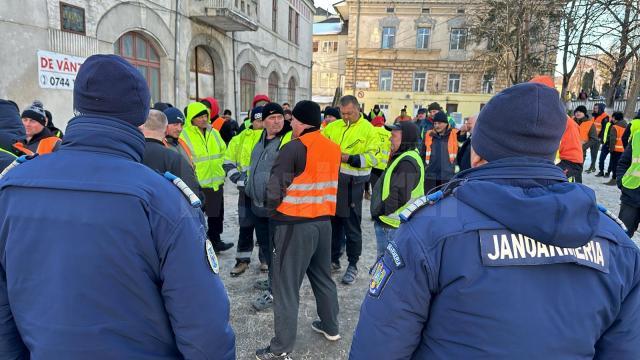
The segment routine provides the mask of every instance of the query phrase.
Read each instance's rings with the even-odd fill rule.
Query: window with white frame
[[[495,75],[490,73],[491,74],[484,74],[482,82],[482,93],[489,94],[494,93]]]
[[[388,117],[389,109],[389,104],[378,104],[380,109],[386,117]]]
[[[424,92],[426,88],[426,72],[414,72],[413,81],[413,91],[416,92]]]
[[[392,87],[392,70],[380,70],[379,75],[379,86],[378,84],[379,91],[391,91]]]
[[[382,37],[381,48],[384,49],[389,49],[394,48],[395,42],[395,37],[396,31],[395,27],[383,27]]]
[[[337,52],[338,48],[338,42],[336,41],[323,41],[322,44],[322,52],[325,53],[330,53]]]
[[[417,29],[416,46],[417,49],[428,49],[429,47],[429,42],[431,34],[431,29],[427,27],[421,27]]]
[[[450,50],[464,50],[466,46],[467,36],[467,29],[461,28],[452,28],[450,35]]]
[[[448,92],[453,93],[458,93],[460,92],[460,88],[461,76],[460,74],[449,74],[448,77]]]

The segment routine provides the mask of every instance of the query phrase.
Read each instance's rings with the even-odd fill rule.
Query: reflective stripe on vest
[[[588,142],[589,140],[589,134],[590,130],[594,123],[594,121],[592,120],[587,120],[579,124],[580,132],[580,140],[584,143]]]
[[[389,197],[391,179],[393,171],[400,161],[407,157],[413,158],[418,165],[419,169],[420,179],[417,185],[411,192],[411,196],[408,202],[406,203],[390,215],[379,216],[379,220],[388,225],[397,228],[400,226],[400,213],[416,200],[424,195],[424,186],[425,172],[424,165],[417,150],[411,150],[404,153],[397,157],[385,171],[382,177],[382,195],[381,200],[383,201]]]
[[[622,135],[623,135],[626,128],[618,125],[613,125],[616,131],[616,142],[612,151],[617,152],[624,152],[624,146],[622,140]]]
[[[455,163],[456,158],[458,150],[458,144],[457,137],[458,129],[451,129],[449,134],[447,150],[448,150],[449,160],[451,164]],[[425,147],[425,160],[426,164],[429,164],[431,156],[432,150],[431,148],[433,140],[432,136],[430,134],[426,134],[424,139]]]
[[[622,187],[632,190],[637,189],[640,185],[640,136],[635,136],[630,144],[632,147],[632,162],[630,166],[625,173],[622,179]]]
[[[277,207],[277,211],[285,215],[297,217],[312,218],[335,215],[336,207],[338,182],[341,154],[340,147],[325,137],[318,131],[305,134],[299,138],[306,148],[306,163],[314,166],[306,166],[304,171],[300,175],[295,177],[286,190],[285,196],[281,204]]]
[[[224,153],[226,146],[220,137],[219,133],[213,129],[209,130],[203,135],[201,130],[196,127],[191,127],[186,129],[181,133],[181,137],[189,148],[191,153],[196,172],[196,176],[201,187],[206,188],[212,188],[215,192],[224,183],[225,173],[222,167]],[[211,141],[215,139],[215,144]]]
[[[602,121],[609,115],[605,112],[594,118],[594,123],[596,130],[596,131],[599,136],[602,129]]]

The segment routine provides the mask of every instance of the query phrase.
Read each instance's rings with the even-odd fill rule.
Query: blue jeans
[[[377,252],[377,257],[381,257],[384,253],[388,243],[393,240],[395,233],[397,229],[381,225],[378,221],[374,221],[374,228],[376,236]]]

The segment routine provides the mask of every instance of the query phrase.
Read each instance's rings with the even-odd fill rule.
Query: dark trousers
[[[610,152],[609,167],[610,170],[611,168],[612,175],[612,179],[616,179],[617,177],[617,164],[621,157],[622,153],[623,152],[618,152],[612,151],[614,152]]]
[[[600,156],[598,166],[600,172],[604,172],[604,168],[605,162],[606,159],[609,154],[609,148],[607,144],[603,144],[600,151]],[[608,173],[612,171],[611,165],[610,163],[607,172]]]
[[[589,168],[591,170],[595,170],[597,161],[598,151],[600,147],[600,145],[599,141],[594,141],[589,144],[588,149],[590,151],[591,159],[591,164]],[[585,150],[584,155],[586,158],[586,152]]]
[[[366,190],[370,192],[374,188],[376,183],[384,171],[384,170],[373,168],[371,172],[369,180],[366,184]]]
[[[205,196],[205,212],[207,219],[208,228],[207,233],[208,237],[213,244],[219,243],[221,241],[220,236],[223,230],[224,208],[224,199],[223,195],[224,193],[223,188],[221,185],[220,188],[216,191],[207,188],[203,188],[203,192]]]
[[[270,256],[272,248],[271,247],[270,224],[269,218],[261,217],[256,217],[255,223],[255,227],[256,237],[259,247],[259,254],[262,254],[263,260],[261,257],[261,261],[265,261],[270,267],[271,260],[271,256]]]
[[[435,188],[440,186],[449,182],[449,179],[445,180],[433,179],[426,178],[425,181],[424,185],[425,189],[425,194],[429,194],[429,192]]]
[[[640,222],[640,208],[632,206],[622,203],[620,207],[620,211],[618,216],[620,220],[624,223],[627,228],[627,236],[632,237],[636,231]]]
[[[578,183],[582,183],[582,178],[583,164],[574,163],[566,160],[562,160],[556,165],[562,169],[569,181]]]
[[[356,265],[362,252],[362,233],[361,228],[363,191],[364,182],[358,184],[351,184],[348,188],[348,193],[344,200],[339,197],[338,201],[347,201],[349,205],[348,210],[345,214],[337,215],[331,218],[332,243],[331,250],[331,261],[338,264],[342,255],[342,240],[346,238],[346,251],[349,264]]]
[[[275,334],[270,343],[271,352],[278,354],[285,352],[289,353],[293,350],[296,338],[300,287],[306,273],[311,285],[316,301],[317,313],[325,330],[332,334],[338,333],[338,315],[339,309],[336,286],[331,277],[330,269],[331,253],[331,226],[328,220],[289,224],[278,224],[274,226],[273,237],[274,251],[272,255],[273,274],[272,283],[272,290],[274,301],[274,330]]]
[[[251,210],[251,199],[246,195],[244,191],[240,191],[238,198],[239,233],[236,260],[239,262],[243,262],[250,263],[251,256],[254,246],[254,235],[256,217]],[[259,257],[260,262],[266,262],[265,255],[260,248]]]

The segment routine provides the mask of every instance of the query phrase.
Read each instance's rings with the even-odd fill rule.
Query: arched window
[[[114,53],[121,56],[127,60],[139,70],[146,80],[150,90],[152,102],[157,102],[161,100],[160,81],[160,60],[157,51],[151,42],[142,35],[135,32],[129,32],[120,37],[114,44]]]
[[[194,53],[191,57],[190,72],[190,82],[189,95],[191,100],[199,100],[208,97],[215,97],[215,79],[214,64],[211,56],[205,48],[201,46],[195,46]]]
[[[248,64],[243,65],[240,71],[240,101],[241,109],[246,110],[251,110],[251,103],[255,94],[256,72],[252,65]]]
[[[294,77],[291,77],[288,83],[288,101],[291,106],[295,106],[296,100],[296,85],[297,87],[296,81]]]
[[[278,97],[279,79],[278,74],[274,71],[269,75],[268,82],[268,95],[272,102],[278,102]]]

